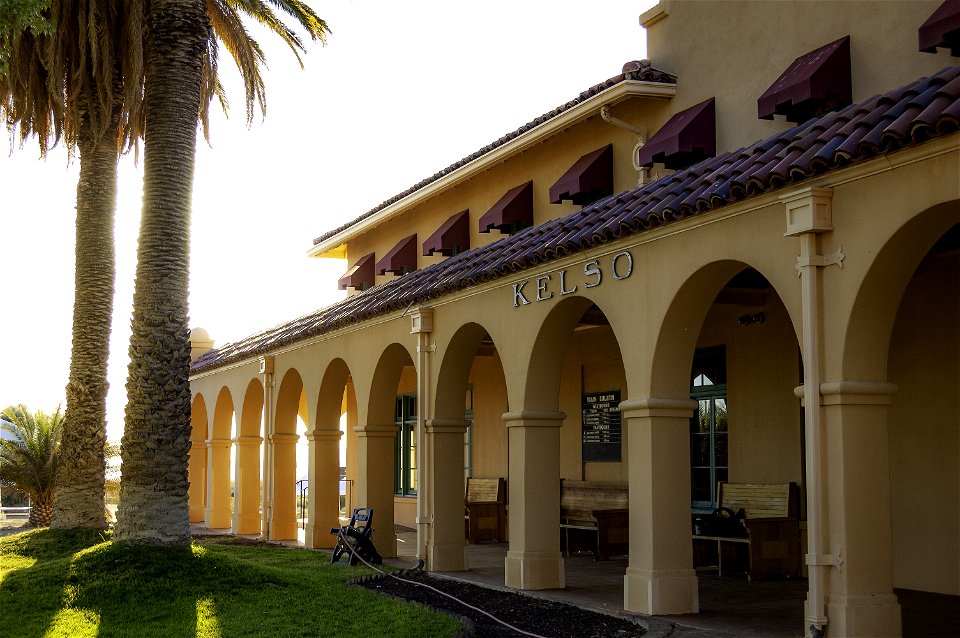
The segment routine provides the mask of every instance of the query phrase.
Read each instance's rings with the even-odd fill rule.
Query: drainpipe
[[[612,115],[609,105],[603,105],[600,109],[600,115],[603,120],[611,124],[627,130],[635,134],[638,140],[633,150],[633,161],[634,167],[638,172],[638,186],[642,186],[650,181],[650,168],[639,165],[639,150],[643,147],[646,142],[646,131]]]
[[[417,424],[416,434],[417,456],[417,559],[427,561],[427,547],[429,526],[432,522],[429,502],[430,476],[426,440],[426,424],[432,416],[430,355],[437,347],[429,343],[433,325],[433,310],[421,308],[411,315],[411,334],[418,334],[417,355]]]
[[[843,253],[839,252],[825,256],[818,253],[818,235],[832,230],[832,190],[807,188],[779,198],[785,205],[787,220],[787,236],[800,237],[800,253],[796,265],[801,282],[802,320],[802,351],[804,375],[802,393],[804,404],[806,451],[807,532],[808,546],[805,561],[808,568],[808,597],[805,620],[811,636],[819,637],[824,635],[828,621],[826,614],[824,584],[828,568],[840,565],[839,557],[828,554],[825,530],[823,525],[822,438],[820,389],[823,371],[823,348],[821,289],[821,269],[833,263],[842,267]]]
[[[264,393],[264,437],[265,445],[262,501],[261,505],[262,515],[261,537],[264,541],[269,540],[270,536],[272,519],[273,486],[273,438],[275,421],[273,408],[274,368],[274,356],[269,356],[259,357],[259,373],[263,375]]]

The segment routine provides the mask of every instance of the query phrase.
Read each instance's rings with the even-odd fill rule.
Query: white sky
[[[334,30],[327,47],[312,46],[301,72],[290,52],[267,35],[258,36],[272,69],[266,75],[268,110],[266,120],[245,129],[241,86],[225,50],[220,66],[233,107],[230,121],[213,109],[211,143],[198,142],[192,228],[190,326],[203,326],[220,345],[341,300],[336,281],[347,268],[343,261],[305,257],[314,237],[340,225],[620,71],[625,61],[648,57],[638,18],[655,0],[492,0],[468,5],[447,0],[330,0],[310,3]],[[59,150],[41,162],[33,144],[0,157],[0,408],[16,403],[50,411],[62,403],[68,378],[73,296],[75,191],[78,172]],[[121,158],[116,222],[117,280],[109,366],[108,437],[116,441],[122,436],[126,372],[142,176],[132,157]]]

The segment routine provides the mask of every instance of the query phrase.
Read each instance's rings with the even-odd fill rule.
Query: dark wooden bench
[[[484,478],[468,477],[465,496],[465,534],[469,543],[492,542],[506,542],[506,506],[505,501],[506,491],[504,478]]]
[[[560,528],[564,535],[565,548],[569,554],[570,548],[569,530],[587,530],[594,533],[596,541],[592,548],[596,560],[606,560],[615,555],[626,555],[629,550],[629,509],[628,486],[622,483],[591,481],[583,481],[564,479],[561,483],[561,515]]]
[[[801,554],[798,512],[799,491],[795,483],[773,484],[719,483],[718,506],[735,512],[742,508],[746,516],[744,523],[747,533],[745,537],[732,537],[707,534],[693,535],[694,541],[716,544],[717,564],[700,568],[715,568],[722,576],[723,562],[723,544],[745,545],[747,554],[746,571],[748,578],[800,577]]]

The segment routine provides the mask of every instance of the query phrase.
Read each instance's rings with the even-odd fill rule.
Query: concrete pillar
[[[207,448],[207,498],[205,514],[205,524],[208,528],[215,529],[230,528],[232,523],[232,512],[230,500],[230,448],[232,443],[230,439],[207,439],[205,443]]]
[[[894,384],[881,382],[841,381],[821,384],[826,444],[826,458],[823,464],[827,519],[825,525],[830,535],[826,555],[806,557],[809,565],[813,560],[829,566],[826,592],[826,614],[828,621],[828,636],[884,638],[901,636],[901,613],[892,585],[892,538],[890,516],[890,495],[887,408],[896,389]]]
[[[649,615],[698,613],[698,581],[692,566],[689,421],[697,403],[688,399],[647,398],[623,401],[619,406],[628,431],[630,533],[629,563],[624,580],[624,606],[626,610]]]
[[[260,501],[260,446],[263,440],[260,436],[241,436],[233,440],[236,445],[236,465],[234,481],[235,494],[234,498],[235,506],[233,516],[233,531],[237,534],[259,534],[261,530]]]
[[[189,519],[191,523],[204,523],[206,518],[207,458],[207,446],[205,441],[192,440],[188,464],[189,488],[188,492],[189,504]]]
[[[274,449],[273,460],[274,501],[272,505],[271,540],[296,540],[298,536],[298,526],[296,514],[296,484],[297,478],[296,455],[296,445],[299,435],[291,433],[275,433],[269,437]]]
[[[428,492],[430,501],[429,508],[431,523],[427,551],[427,567],[429,571],[455,571],[467,569],[466,542],[464,531],[464,465],[463,461],[464,437],[468,423],[462,420],[431,419],[427,423],[426,431],[428,472],[431,482]]]
[[[509,453],[509,490],[510,516],[508,536],[509,547],[505,562],[505,584],[509,587],[526,590],[563,588],[565,584],[564,564],[559,545],[560,497],[560,428],[566,416],[563,412],[543,412],[525,411],[504,413],[503,418],[508,431]]]
[[[341,430],[320,429],[307,432],[306,437],[309,443],[308,496],[309,509],[308,522],[305,529],[305,542],[308,548],[333,548],[337,540],[330,532],[331,528],[339,526],[339,441],[342,434]]]
[[[397,429],[395,424],[387,425],[359,425],[354,430],[358,436],[359,459],[357,477],[357,507],[371,507],[374,511],[374,526],[373,539],[379,553],[384,557],[397,557],[397,540],[394,528],[394,448]]]

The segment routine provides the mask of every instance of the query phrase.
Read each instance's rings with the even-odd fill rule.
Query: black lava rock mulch
[[[631,638],[644,635],[645,629],[625,618],[620,618],[518,593],[491,589],[464,582],[432,577],[421,572],[404,572],[404,579],[429,585],[468,603],[526,632],[550,638],[557,638],[575,636],[579,638]],[[510,638],[526,635],[509,629],[481,613],[426,588],[403,582],[391,577],[381,577],[373,579],[365,579],[357,585],[469,619],[474,625],[472,635],[468,629],[467,634],[481,638]]]

